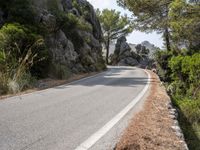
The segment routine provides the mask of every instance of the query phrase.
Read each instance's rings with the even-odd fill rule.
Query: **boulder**
[[[126,37],[122,36],[123,37],[120,37],[117,41],[115,48],[114,54],[111,58],[111,61],[112,65],[130,66],[134,66],[138,65],[137,57],[136,57],[137,55],[133,52],[132,52],[130,47],[128,43],[127,42]]]

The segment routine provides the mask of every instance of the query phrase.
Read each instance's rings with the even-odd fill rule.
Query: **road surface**
[[[19,96],[13,97],[0,101],[0,149],[3,150],[71,150],[75,149],[79,150],[81,149],[85,150],[90,148],[82,146],[80,145],[85,142],[94,145],[97,141],[102,140],[98,136],[99,135],[98,131],[102,128],[101,133],[106,132],[105,126],[108,122],[112,123],[113,118],[119,113],[137,97],[147,87],[148,75],[141,69],[130,67],[109,67],[108,71],[102,73],[90,78],[80,80],[73,83],[52,88],[45,90]],[[96,141],[92,138],[95,133],[97,133],[97,138]]]

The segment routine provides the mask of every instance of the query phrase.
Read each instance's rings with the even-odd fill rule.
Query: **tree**
[[[200,5],[196,2],[191,2],[189,3],[184,0],[175,0],[170,6],[169,19],[170,17],[170,26],[172,34],[172,39],[175,45],[178,45],[177,48],[180,44],[182,47],[182,45],[190,49],[195,49],[199,50],[200,43],[199,38],[200,40],[200,15],[199,11],[200,9]]]
[[[119,14],[121,13],[114,10],[112,10],[104,9],[103,11],[97,10],[97,16],[98,16],[101,23],[102,28],[104,37],[104,42],[106,49],[106,62],[108,65],[109,50],[110,44],[113,40],[117,39],[122,36],[126,36],[130,33],[131,33],[133,29],[129,17],[128,19],[127,15],[121,16],[123,15]]]
[[[169,52],[171,50],[170,39],[169,20],[168,16],[169,10],[169,5],[171,4],[172,0],[117,0],[118,4],[123,7],[128,9],[132,12],[135,18],[134,19],[134,24],[137,29],[142,31],[149,32],[156,31],[160,33],[163,33],[163,35],[167,49]]]

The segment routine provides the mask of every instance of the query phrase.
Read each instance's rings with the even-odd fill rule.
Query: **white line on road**
[[[100,129],[95,133],[91,136],[79,146],[74,150],[88,150],[90,148],[99,140],[110,130],[127,114],[141,99],[145,94],[147,91],[149,87],[150,81],[150,74],[145,70],[143,70],[147,73],[148,77],[148,80],[146,85],[142,91],[138,94],[136,98],[133,99],[131,103],[130,103],[119,113],[112,119]]]

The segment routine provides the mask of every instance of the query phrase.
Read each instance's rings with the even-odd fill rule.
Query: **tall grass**
[[[43,40],[41,39],[39,39],[26,51],[24,51],[24,54],[20,57],[19,58],[9,52],[10,53],[5,53],[3,50],[0,54],[0,70],[0,94],[15,93],[19,92],[25,89],[25,88],[29,88],[33,84],[35,79],[31,75],[29,71],[31,67],[31,65],[32,67],[35,61],[36,63],[35,58],[37,57],[37,53],[33,53],[31,49],[37,45],[43,44]],[[16,48],[20,53],[21,51],[17,43],[15,43]],[[40,61],[44,58],[42,58],[36,61]]]

